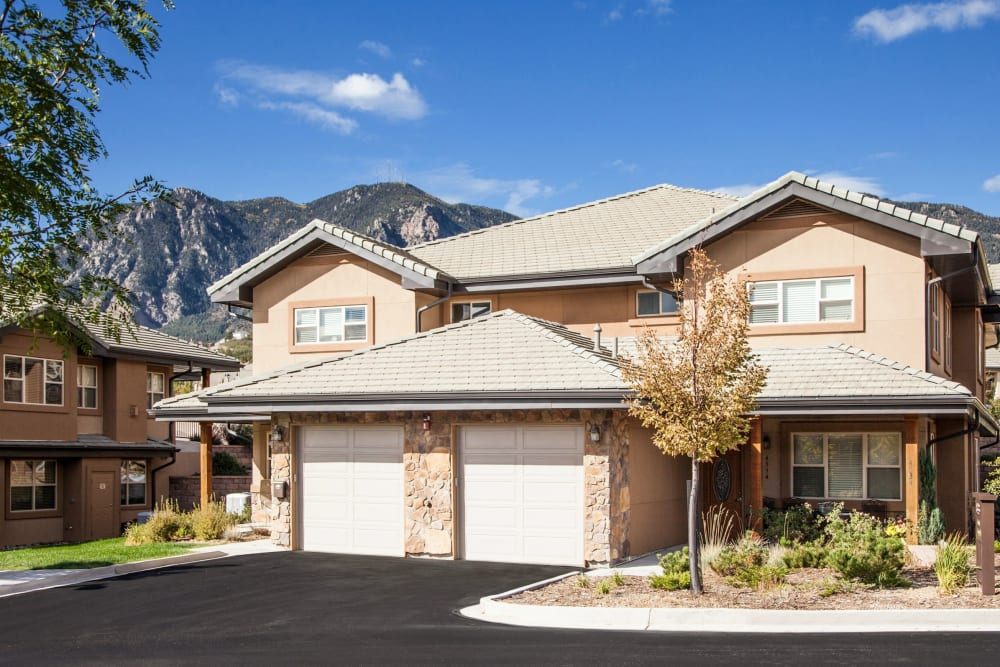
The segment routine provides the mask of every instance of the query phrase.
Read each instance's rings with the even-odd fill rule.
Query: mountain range
[[[189,188],[173,189],[169,202],[157,201],[122,218],[117,236],[91,247],[86,268],[96,274],[109,276],[131,289],[137,298],[137,322],[186,338],[212,343],[235,329],[246,327],[220,307],[211,305],[205,287],[287,236],[316,217],[401,247],[515,220],[516,216],[497,209],[463,204],[449,204],[405,182],[354,186],[301,205],[279,197],[225,202]],[[1000,217],[988,216],[963,206],[923,202],[893,202],[923,214],[973,229],[981,233],[989,262],[1000,262]]]

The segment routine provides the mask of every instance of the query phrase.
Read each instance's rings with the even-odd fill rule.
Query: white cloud
[[[871,37],[879,42],[887,43],[904,38],[921,31],[932,29],[951,31],[962,28],[979,27],[987,20],[1000,17],[1000,0],[965,0],[957,2],[945,2],[929,4],[906,4],[887,10],[880,9],[872,10],[854,20],[854,31],[859,34]]]
[[[333,130],[342,134],[350,134],[358,127],[358,123],[352,119],[346,118],[334,111],[326,109],[310,103],[283,102],[275,103],[265,101],[258,104],[259,108],[270,110],[287,110],[304,119],[319,125],[323,128]]]
[[[659,17],[664,16],[672,12],[672,0],[646,0],[646,6],[637,13],[642,14],[650,14]]]
[[[390,47],[383,43],[372,40],[365,40],[360,43],[358,48],[367,50],[383,58],[390,58],[392,54]]]
[[[873,177],[853,176],[837,171],[824,172],[814,173],[810,172],[809,175],[819,180],[831,183],[838,187],[857,192],[870,194],[879,197],[884,197],[887,193],[883,186]]]
[[[226,106],[238,106],[240,99],[240,95],[236,90],[217,84],[214,89],[220,103]]]
[[[616,159],[605,164],[605,166],[614,169],[623,173],[634,173],[638,168],[638,164],[627,162],[621,159]]]
[[[891,198],[897,201],[908,202],[913,202],[928,201],[934,198],[932,194],[920,192],[906,192],[894,195]]]
[[[714,187],[709,190],[734,197],[743,197],[748,195],[764,186],[766,184],[746,184],[740,184]]]
[[[503,209],[522,217],[529,216],[537,212],[526,205],[529,200],[551,196],[555,189],[537,179],[508,179],[484,178],[477,176],[467,163],[458,163],[419,173],[415,176],[414,183],[423,189],[448,202],[462,202],[469,203],[500,199],[504,199]]]
[[[622,19],[622,11],[623,7],[620,3],[616,8],[612,9],[607,15],[607,21],[612,22],[616,22]]]
[[[898,158],[899,156],[898,152],[888,151],[872,153],[866,157],[870,160],[885,160]]]
[[[345,109],[376,114],[387,118],[409,120],[421,118],[427,114],[427,106],[420,94],[402,74],[396,73],[388,82],[376,74],[358,73],[339,78],[320,72],[304,70],[287,70],[242,62],[223,62],[218,66],[221,76],[232,84],[241,84],[245,90],[239,91],[227,86],[227,90],[244,98],[249,90],[258,94],[256,105],[263,108],[287,110],[322,126],[344,132],[349,132],[357,127],[357,121],[342,116],[336,109]]]
[[[426,61],[419,57],[413,57],[410,62],[415,67],[421,67],[425,65]]]
[[[984,190],[991,193],[1000,192],[1000,174],[999,174],[984,181],[983,186]]]

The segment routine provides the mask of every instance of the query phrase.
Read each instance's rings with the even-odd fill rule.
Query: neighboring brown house
[[[997,311],[980,239],[976,233],[792,172],[745,198],[663,185],[402,250],[317,220],[210,287],[214,301],[253,309],[255,377],[159,403],[153,412],[162,420],[255,420],[255,503],[270,510],[275,541],[296,549],[579,565],[614,561],[686,540],[685,504],[690,463],[655,450],[648,431],[625,413],[619,361],[644,326],[668,336],[677,331],[677,297],[664,288],[684,272],[687,250],[701,244],[726,272],[754,283],[750,341],[770,371],[746,446],[706,467],[706,503],[725,505],[744,521],[766,503],[840,501],[917,519],[919,452],[927,449],[938,466],[937,498],[950,529],[963,530],[969,523],[968,493],[976,488],[978,448],[996,439],[997,425],[984,406],[984,348],[995,343]]]
[[[134,520],[139,512],[152,509],[157,499],[167,495],[169,467],[175,461],[177,450],[169,440],[169,425],[155,422],[146,410],[156,402],[170,396],[171,379],[175,374],[239,368],[239,361],[143,327],[115,342],[96,329],[84,329],[92,347],[87,355],[78,350],[68,354],[52,341],[10,325],[0,327],[0,355],[3,365],[3,386],[0,395],[0,477],[4,494],[3,511],[0,515],[0,547],[97,539],[118,536],[123,523]]]

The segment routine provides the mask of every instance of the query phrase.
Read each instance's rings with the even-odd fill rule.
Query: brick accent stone
[[[368,424],[393,424],[402,426],[404,433],[404,543],[407,556],[457,557],[455,473],[457,445],[455,435],[460,425],[489,424],[574,424],[584,426],[584,557],[588,564],[609,562],[629,556],[628,529],[630,499],[628,489],[628,428],[624,410],[553,409],[545,410],[409,412],[315,413],[275,415],[274,423],[279,423],[286,432],[286,442],[272,444],[271,481],[289,480],[290,492],[287,500],[268,500],[265,490],[255,496],[255,503],[269,504],[272,527],[272,540],[283,546],[291,546],[292,509],[291,458],[295,426],[317,424],[363,425]],[[592,424],[597,424],[603,434],[599,443],[591,442],[589,432]],[[431,416],[430,430],[423,431],[423,414]]]

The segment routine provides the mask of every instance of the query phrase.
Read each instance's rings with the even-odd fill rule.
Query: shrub
[[[797,543],[811,542],[821,538],[826,519],[815,511],[807,502],[801,505],[790,507],[784,510],[771,510],[766,508],[762,510],[761,515],[763,522],[763,537],[769,541],[787,546]]]
[[[230,452],[216,451],[213,455],[213,460],[212,465],[213,469],[212,474],[221,476],[230,475],[245,475],[247,471],[244,467]]]
[[[236,523],[237,515],[226,512],[224,503],[219,502],[209,502],[207,506],[197,507],[190,513],[191,528],[196,539],[203,540],[212,540],[221,538],[227,529]]]
[[[611,581],[616,586],[622,586],[624,583],[624,577],[618,570],[614,570],[612,574]]]
[[[961,534],[956,532],[948,536],[944,543],[936,547],[936,557],[934,568],[938,581],[938,586],[941,593],[949,595],[954,593],[967,584],[971,568],[969,560],[970,556],[966,540]]]
[[[700,536],[700,553],[701,563],[703,567],[711,562],[728,543],[731,538],[734,527],[734,518],[733,513],[722,505],[716,505],[709,508],[702,516],[702,530]]]
[[[598,584],[596,590],[599,595],[605,595],[609,593],[613,588],[613,584],[610,579],[602,579]]]
[[[649,579],[650,585],[656,588],[670,591],[690,589],[691,583],[689,556],[689,550],[686,546],[681,550],[660,555],[658,559],[663,574],[651,575]]]
[[[820,541],[797,545],[786,551],[782,558],[782,562],[784,566],[790,569],[819,569],[827,566],[827,549]]]
[[[710,565],[715,572],[727,578],[728,582],[734,585],[748,587],[758,590],[770,589],[783,582],[787,571],[783,565],[768,565],[772,553],[761,537],[749,530],[737,544],[724,548]]]
[[[591,584],[590,578],[583,574],[579,574],[576,579],[576,585],[580,588],[589,588]]]
[[[846,520],[834,514],[827,524],[826,531],[829,541],[826,562],[846,578],[884,588],[905,586],[909,583],[900,575],[904,564],[904,546],[901,540],[887,536],[880,522],[876,519],[863,513],[852,512]]]
[[[945,526],[942,512],[939,508],[933,507],[926,501],[921,501],[918,516],[918,540],[920,544],[928,545],[937,543],[945,536]]]
[[[180,511],[177,501],[172,499],[167,499],[158,503],[152,515],[146,523],[130,525],[125,533],[126,543],[131,545],[171,541],[190,538],[192,531],[190,516]]]

